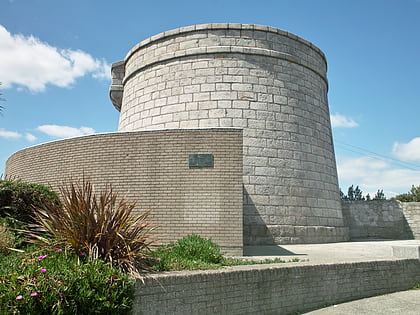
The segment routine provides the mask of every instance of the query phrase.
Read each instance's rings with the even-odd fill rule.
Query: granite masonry
[[[233,24],[207,24],[180,28],[159,34],[141,42],[128,53],[124,60],[114,64],[112,69],[113,79],[110,95],[115,107],[120,111],[119,131],[197,128],[222,128],[231,127],[243,129],[244,238],[244,244],[267,244],[332,242],[348,240],[348,230],[343,224],[327,97],[328,84],[326,74],[327,67],[324,54],[311,43],[285,31],[266,26]]]

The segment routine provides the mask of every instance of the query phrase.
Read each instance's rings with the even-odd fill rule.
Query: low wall
[[[133,310],[133,314],[265,314],[287,314],[312,310],[328,305],[408,289],[420,282],[420,259],[406,259],[323,265],[303,265],[306,263],[297,263],[292,266],[283,264],[267,265],[239,266],[224,270],[217,270],[175,273],[165,273],[152,276],[136,283]]]
[[[414,239],[420,239],[420,202],[408,202],[406,203],[402,203],[402,207],[404,215],[405,218],[409,227],[409,229]]]
[[[158,242],[166,243],[192,233],[212,238],[227,254],[241,255],[243,246],[242,225],[242,129],[197,129],[195,130],[168,130],[137,132],[123,132],[95,135],[50,142],[18,151],[7,160],[5,175],[25,181],[50,185],[57,190],[58,186],[70,179],[77,180],[83,176],[91,180],[99,191],[108,183],[129,200],[138,202],[137,210],[152,209],[150,220],[159,227],[155,236]],[[214,166],[200,168],[191,168],[189,162],[189,154],[213,154]]]
[[[342,208],[343,214],[345,221],[345,225],[349,227],[350,239],[367,239],[371,238],[382,239],[420,239],[420,203],[404,203],[394,200],[373,200],[369,201],[342,201]]]

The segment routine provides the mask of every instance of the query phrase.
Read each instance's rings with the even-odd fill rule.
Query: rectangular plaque
[[[213,168],[214,166],[214,159],[213,154],[189,154],[189,168]]]

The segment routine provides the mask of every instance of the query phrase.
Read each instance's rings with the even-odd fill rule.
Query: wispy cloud
[[[396,167],[390,162],[366,156],[354,158],[343,158],[337,157],[337,165],[340,184],[343,191],[346,191],[347,187],[353,184],[358,185],[366,193],[371,193],[371,195],[379,189],[383,189],[387,197],[391,197],[397,194],[408,191],[412,185],[420,185],[420,170],[405,169]]]
[[[88,127],[84,127],[76,128],[67,126],[51,125],[44,125],[37,127],[37,130],[42,132],[50,136],[57,138],[67,138],[80,136],[87,135],[95,133],[95,129]]]
[[[90,74],[94,78],[101,79],[103,78],[110,79],[110,66],[105,60],[101,60],[93,57],[89,54],[80,50],[64,49],[59,49],[48,44],[33,36],[14,35],[7,31],[6,28],[0,25],[0,73],[8,75],[1,79],[5,87],[10,87],[14,85],[25,87],[34,92],[39,92],[44,90],[48,84],[63,87],[69,87],[75,82],[77,78]]]
[[[420,137],[416,137],[407,143],[403,143],[395,142],[393,146],[392,153],[398,158],[404,161],[413,161],[420,162]]]
[[[341,127],[344,128],[351,128],[359,126],[357,125],[359,124],[352,119],[337,113],[335,114],[330,116],[331,120],[332,127],[335,128]]]
[[[21,134],[17,132],[4,130],[3,128],[0,128],[0,137],[8,139],[18,139],[22,137],[22,135]]]

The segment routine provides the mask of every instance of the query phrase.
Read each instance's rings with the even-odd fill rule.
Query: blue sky
[[[0,0],[0,80],[3,84],[0,90],[6,100],[0,103],[4,108],[0,121],[0,174],[3,169],[7,158],[14,152],[29,146],[71,136],[117,131],[119,114],[109,100],[110,64],[123,59],[129,50],[137,43],[160,32],[187,25],[220,22],[268,25],[291,32],[317,45],[326,55],[328,63],[329,99],[340,185],[344,192],[352,184],[360,186],[364,193],[373,193],[382,188],[388,197],[408,191],[412,185],[420,185],[420,127],[419,123],[420,103],[420,0],[301,0],[253,1],[245,0],[179,1],[37,0]]]

